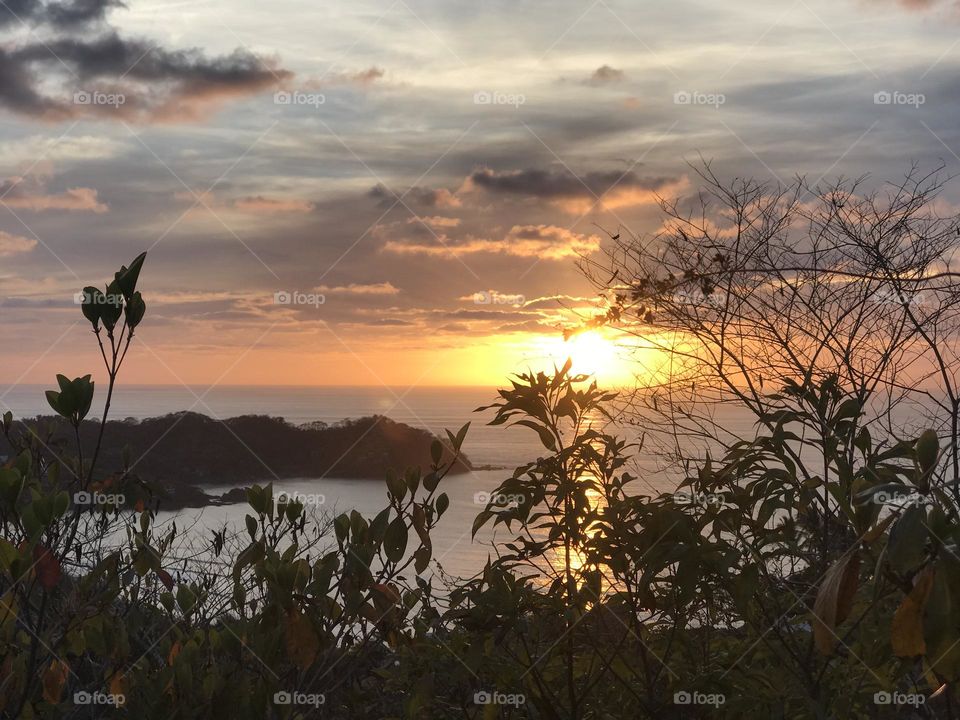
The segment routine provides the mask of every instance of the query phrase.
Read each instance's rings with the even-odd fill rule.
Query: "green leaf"
[[[925,546],[928,536],[925,507],[915,505],[906,509],[903,514],[893,526],[890,532],[887,549],[887,560],[892,570],[899,574],[904,575],[908,574],[921,564],[925,556]]]
[[[129,267],[123,266],[115,275],[114,282],[124,298],[129,300],[134,294],[143,263],[147,253],[145,252],[139,255],[131,262]]]
[[[446,511],[449,506],[449,499],[446,493],[441,493],[436,499],[435,505],[437,510],[438,517],[442,515]]]
[[[388,560],[395,563],[399,561],[403,556],[406,550],[408,538],[408,532],[407,527],[402,517],[397,517],[390,523],[385,534],[384,541],[384,550]]]
[[[96,328],[100,320],[100,310],[104,301],[104,295],[98,288],[91,286],[87,286],[82,291],[82,303],[81,307],[84,317]]]
[[[145,313],[146,308],[144,300],[139,292],[135,292],[128,300],[124,308],[125,318],[127,325],[132,329],[138,326]]]

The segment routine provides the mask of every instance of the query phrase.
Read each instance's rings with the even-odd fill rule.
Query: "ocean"
[[[466,422],[472,422],[463,449],[475,467],[488,468],[446,477],[440,487],[450,498],[450,507],[433,533],[434,555],[447,573],[465,578],[481,570],[491,550],[492,539],[511,540],[513,536],[501,526],[495,536],[487,529],[472,540],[470,536],[473,520],[486,503],[481,493],[489,493],[511,474],[512,469],[546,453],[533,430],[521,427],[488,426],[493,412],[475,413],[474,408],[492,403],[497,396],[494,388],[434,388],[392,389],[369,387],[255,387],[223,386],[187,388],[170,386],[119,386],[111,410],[111,419],[153,417],[189,409],[222,419],[245,414],[261,414],[284,418],[294,424],[321,421],[331,423],[345,419],[380,414],[442,436],[446,428],[454,432]],[[355,509],[370,518],[386,505],[386,487],[382,477],[364,480],[329,477],[276,480],[264,469],[263,483],[273,481],[276,489],[313,496],[322,501],[319,510],[336,514]],[[209,538],[213,530],[226,526],[242,531],[246,504],[160,513],[159,521],[173,522],[198,538]],[[0,409],[10,409],[18,419],[51,413],[43,394],[46,387],[23,385],[0,389]],[[637,492],[652,494],[674,490],[677,481],[654,471],[651,459],[640,456],[635,464],[642,474]],[[207,488],[212,495],[236,487],[227,477],[221,486]]]

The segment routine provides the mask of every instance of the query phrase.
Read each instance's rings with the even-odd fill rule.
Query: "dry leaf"
[[[64,686],[66,683],[69,667],[62,660],[54,659],[44,672],[42,677],[43,693],[43,697],[48,703],[56,705],[60,702]]]
[[[923,618],[924,608],[932,588],[935,573],[933,569],[928,567],[917,576],[914,586],[894,613],[891,632],[891,639],[894,656],[903,657],[912,657],[926,654],[923,626]]]
[[[860,564],[860,558],[858,552],[853,552],[835,562],[825,574],[816,598],[813,610],[814,618],[814,638],[818,651],[825,655],[831,654],[836,643],[835,627],[849,615],[858,584]]]

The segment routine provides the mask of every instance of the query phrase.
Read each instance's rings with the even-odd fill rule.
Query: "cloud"
[[[304,88],[310,90],[317,90],[334,86],[368,86],[385,76],[385,71],[381,68],[373,65],[367,69],[355,72],[327,73],[309,80],[305,83]]]
[[[33,176],[31,177],[12,177],[0,182],[0,203],[13,208],[18,208],[38,212],[50,210],[85,211],[100,214],[108,211],[108,206],[99,201],[98,190],[82,187],[70,188],[61,193],[47,193],[43,178]]]
[[[334,295],[342,294],[349,295],[373,295],[390,296],[399,294],[400,290],[388,282],[383,282],[374,284],[358,284],[352,283],[345,286],[332,286],[322,285],[315,288],[316,292],[325,294]]]
[[[398,240],[388,240],[383,247],[385,251],[400,254],[417,254],[442,257],[454,257],[465,254],[501,254],[519,257],[535,257],[551,260],[559,260],[594,253],[600,249],[600,238],[594,235],[587,236],[564,228],[550,225],[516,225],[500,240],[481,239],[469,237],[462,241],[452,241],[444,235],[438,236],[436,243],[432,243]]]
[[[42,3],[17,0],[0,11],[0,27],[9,26],[12,20],[53,30],[53,36],[0,47],[0,105],[13,112],[52,121],[91,116],[121,120],[180,121],[195,119],[227,99],[253,94],[291,80],[292,73],[279,67],[277,60],[262,60],[246,49],[238,49],[227,55],[209,57],[200,49],[168,50],[146,40],[124,38],[104,20],[109,9],[124,6],[114,0],[74,0],[58,3]]]
[[[461,219],[442,216],[418,216],[409,218],[406,222],[409,224],[423,223],[434,229],[445,228],[451,228],[458,227],[461,223]]]
[[[233,207],[240,211],[262,213],[310,213],[316,205],[307,201],[296,199],[271,198],[258,195],[239,199],[233,202]]]
[[[37,244],[36,240],[14,235],[0,231],[0,257],[7,257],[28,252],[34,249]]]
[[[612,209],[655,202],[658,195],[665,195],[685,185],[684,178],[658,177],[643,177],[632,171],[593,171],[579,176],[568,170],[527,169],[499,172],[482,166],[468,177],[468,187],[478,188],[492,193],[517,197],[532,197],[550,201],[568,212],[577,213],[585,212],[595,205]]]
[[[44,3],[33,0],[6,0],[0,6],[0,27],[24,23],[47,26],[64,30],[75,29],[82,26],[103,21],[108,11],[116,7],[125,7],[124,3],[117,0],[68,0],[64,2],[52,2]]]
[[[407,190],[406,194],[392,191],[381,183],[377,183],[366,195],[377,200],[379,205],[383,207],[389,207],[395,203],[402,197],[404,202],[411,198],[416,205],[433,208],[459,208],[462,204],[461,200],[448,190],[444,188],[435,189],[421,186],[415,186]]]
[[[584,80],[582,84],[595,87],[623,82],[626,78],[625,74],[622,70],[614,68],[605,64],[595,70],[593,74],[588,79]]]

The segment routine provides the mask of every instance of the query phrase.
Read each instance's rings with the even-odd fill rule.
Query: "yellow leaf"
[[[69,668],[65,663],[55,658],[50,664],[44,672],[42,677],[43,693],[43,697],[48,703],[56,705],[60,702],[64,686],[66,682]]]
[[[296,609],[292,609],[287,615],[286,640],[287,651],[290,661],[302,670],[307,670],[313,663],[319,650],[319,640],[310,621]]]
[[[173,643],[168,654],[168,665],[172,666],[174,663],[181,650],[181,642],[178,640]]]
[[[891,639],[894,656],[903,657],[913,657],[926,654],[926,648],[923,629],[923,618],[924,608],[932,588],[934,577],[934,570],[928,567],[918,575],[914,586],[894,613],[891,632]]]
[[[109,687],[110,694],[115,696],[117,700],[117,705],[121,706],[125,704],[125,700],[127,689],[127,677],[121,672],[116,672],[113,676],[110,682]]]
[[[860,558],[858,552],[853,552],[835,562],[825,574],[816,598],[813,609],[814,639],[818,651],[825,655],[831,654],[837,640],[835,629],[849,614],[853,604],[859,578]]]

